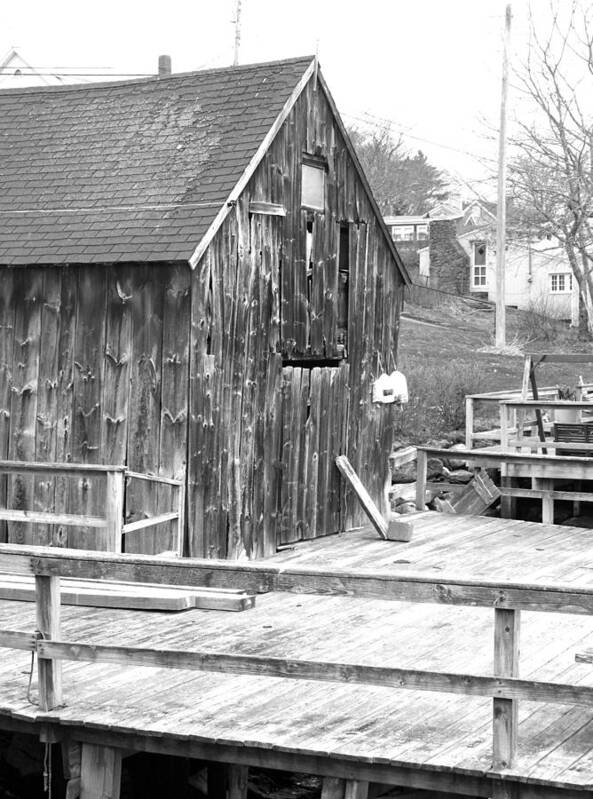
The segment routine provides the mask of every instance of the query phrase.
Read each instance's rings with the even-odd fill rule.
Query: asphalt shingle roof
[[[130,261],[188,260],[313,59],[309,57],[263,64],[220,69],[133,81],[0,91],[0,264],[55,264]]]

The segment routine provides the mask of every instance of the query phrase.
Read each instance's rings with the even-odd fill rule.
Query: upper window
[[[402,242],[407,241],[414,241],[414,225],[394,225],[391,229],[392,238],[394,241],[398,241]]]
[[[324,167],[303,163],[302,168],[302,189],[301,204],[306,207],[323,211],[325,207],[325,171]]]
[[[551,293],[566,293],[572,291],[572,273],[552,273],[550,276],[550,289]]]
[[[475,242],[473,246],[473,262],[475,266],[483,266],[486,264],[486,260],[487,246],[485,242]]]
[[[428,240],[429,236],[428,224],[421,224],[416,227],[417,237],[417,241],[424,241]]]

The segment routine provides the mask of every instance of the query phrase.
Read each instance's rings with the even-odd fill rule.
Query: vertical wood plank
[[[74,401],[73,384],[74,354],[76,319],[76,309],[78,301],[78,290],[77,269],[67,267],[60,270],[61,295],[60,300],[60,321],[57,368],[56,407],[57,420],[56,429],[56,462],[70,462],[73,458],[72,426]],[[72,512],[70,499],[73,494],[72,488],[74,477],[63,475],[56,477],[54,499],[56,512],[66,513]],[[71,537],[76,535],[75,529],[64,526],[54,526],[51,533],[53,546],[62,546],[75,545]]]
[[[512,677],[519,677],[520,633],[520,611],[510,609],[494,608],[494,651],[493,672],[495,676]],[[518,700],[493,698],[493,770],[498,771],[512,767],[516,751],[517,735]]]
[[[33,461],[35,456],[35,442],[38,392],[39,354],[43,276],[42,270],[19,270],[15,295],[16,301],[14,339],[14,368],[11,402],[11,440],[9,456],[13,460]],[[10,481],[10,503],[13,508],[24,510],[33,509],[34,476],[15,475]],[[34,525],[9,522],[8,537],[13,544],[36,543]]]
[[[78,299],[76,309],[76,331],[74,353],[72,442],[72,460],[79,463],[97,463],[101,461],[101,444],[102,412],[101,407],[104,364],[105,317],[106,293],[105,289],[106,277],[103,271],[93,266],[81,268],[78,274]],[[82,476],[72,480],[71,508],[73,513],[88,515],[97,515],[104,502],[103,486],[99,480]],[[83,529],[69,533],[68,539],[71,545],[92,550],[96,544],[95,530]]]
[[[60,640],[60,578],[35,575],[36,599],[36,627],[44,640]],[[38,657],[38,679],[40,708],[44,711],[48,711],[59,706],[62,701],[62,666],[60,661]]]
[[[135,269],[131,300],[133,352],[132,350],[128,436],[128,464],[131,470],[147,474],[158,474],[161,406],[163,294],[164,274],[166,267],[150,264]],[[126,497],[126,521],[130,522],[156,516],[158,496],[152,485],[147,481],[132,479],[128,485]],[[126,552],[155,554],[157,535],[154,527],[126,536]]]
[[[122,757],[121,751],[111,747],[92,744],[82,743],[81,770],[81,788],[80,799],[120,799]]]
[[[130,301],[133,296],[133,267],[111,267],[106,274],[106,306],[104,368],[101,404],[103,419],[101,431],[101,460],[106,465],[123,465],[126,461],[127,436],[129,419],[129,392],[130,364],[132,352],[132,323]]]
[[[47,268],[43,276],[43,293],[41,307],[40,336],[40,350],[38,384],[37,419],[35,446],[35,461],[56,461],[56,440],[58,393],[58,370],[61,285],[61,276],[58,270]],[[37,511],[52,511],[55,507],[55,478],[48,475],[35,477],[35,487],[34,506]],[[36,532],[36,539],[39,544],[47,544],[53,540],[54,534],[53,526],[37,524],[35,528]]]
[[[14,290],[15,276],[15,270],[3,268],[0,272],[0,458],[7,460],[10,448],[11,426],[11,386],[13,381],[14,363],[14,334],[16,295]],[[0,507],[6,507],[8,479],[6,475],[0,475]],[[0,543],[7,542],[8,530],[6,521],[0,521]]]
[[[184,479],[186,473],[188,422],[189,345],[190,333],[190,271],[188,266],[176,266],[168,273],[165,289],[163,315],[163,342],[162,371],[159,474],[177,479]],[[168,525],[160,525],[156,534],[158,552],[177,550],[179,525],[172,523]],[[158,486],[158,508],[161,513],[174,508],[175,492],[168,486]]]

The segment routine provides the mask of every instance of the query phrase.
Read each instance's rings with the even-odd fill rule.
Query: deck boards
[[[452,771],[460,775],[483,775],[489,772],[491,757],[491,699],[356,685],[306,682],[277,678],[200,673],[102,664],[64,663],[64,694],[66,706],[49,715],[67,726],[201,741],[310,755],[327,755],[369,763],[402,764],[419,769]],[[177,614],[63,606],[62,633],[63,640],[252,654],[462,672],[489,673],[492,667],[493,614],[491,609],[291,593],[259,595],[256,607],[242,614],[195,610]],[[307,543],[273,556],[270,563],[342,567],[467,577],[593,586],[593,531],[478,517],[468,518],[418,514],[413,540],[408,544],[382,541],[369,529]],[[530,782],[590,788],[593,784],[593,709],[525,702],[520,705],[519,749],[512,775]],[[593,619],[587,616],[523,612],[521,677],[593,685],[592,667],[574,662],[575,651],[593,646]],[[34,720],[39,711],[26,700],[30,656],[26,653],[0,649],[0,729],[3,716]],[[0,600],[0,628],[35,629],[35,615],[32,603]]]

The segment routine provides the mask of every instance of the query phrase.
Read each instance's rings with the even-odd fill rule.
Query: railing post
[[[473,449],[473,438],[474,416],[474,398],[470,396],[465,396],[465,445],[466,449]]]
[[[36,597],[36,613],[37,629],[44,640],[60,640],[60,577],[41,576],[35,575]],[[48,711],[62,704],[62,670],[60,661],[38,657],[38,679],[40,708],[44,711]]]
[[[494,631],[494,655],[493,672],[495,676],[508,677],[519,677],[519,669],[520,611],[511,609],[495,608]],[[493,698],[493,770],[498,771],[511,768],[516,751],[518,700],[498,698]]]
[[[183,556],[184,535],[185,521],[185,484],[183,479],[177,489],[178,509],[177,532],[177,553],[179,557]]]
[[[422,450],[417,450],[417,457],[416,492],[416,507],[418,511],[425,511],[426,495],[427,469],[427,453]]]
[[[108,471],[106,477],[106,518],[107,522],[105,548],[109,551],[119,553],[122,551],[122,533],[124,506],[125,480],[125,473],[122,471]]]

